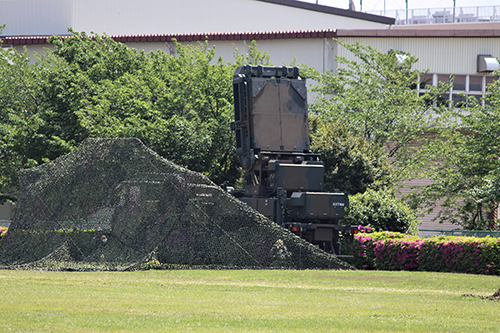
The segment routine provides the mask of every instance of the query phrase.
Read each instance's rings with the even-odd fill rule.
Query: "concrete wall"
[[[271,31],[278,30],[295,30],[332,29],[342,27],[347,29],[360,27],[373,28],[384,28],[383,24],[296,8],[252,0],[217,0],[205,1],[193,0],[171,1],[167,2],[162,0],[144,0],[140,2],[117,0],[95,0],[75,1],[75,14],[74,27],[78,30],[87,30],[91,28],[96,32],[105,32],[109,34],[143,34],[166,33],[215,32]]]

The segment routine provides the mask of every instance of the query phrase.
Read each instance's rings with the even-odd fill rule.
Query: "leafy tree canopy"
[[[436,219],[458,224],[467,229],[497,229],[494,211],[500,201],[500,162],[499,158],[500,116],[500,83],[496,81],[490,85],[482,103],[478,103],[474,97],[466,98],[466,102],[455,105],[443,99],[452,84],[453,77],[447,82],[441,82],[436,86],[425,86],[430,89],[424,93],[417,90],[421,75],[426,74],[413,68],[418,59],[409,54],[392,51],[383,53],[367,46],[336,41],[355,56],[351,60],[341,56],[336,58],[340,66],[336,73],[321,74],[308,67],[305,75],[316,80],[319,84],[314,90],[319,93],[311,109],[324,123],[334,123],[337,129],[345,128],[351,138],[362,136],[372,144],[384,149],[386,155],[396,169],[399,179],[410,179],[416,177],[431,179],[431,184],[420,188],[408,198],[413,208],[441,206]],[[366,179],[367,189],[375,186],[365,174],[359,172],[360,179]],[[329,161],[336,154],[332,151],[323,151],[325,161]],[[326,177],[339,171],[338,166],[332,163]]]
[[[463,96],[467,102],[456,105],[454,116],[457,121],[448,128],[447,132],[442,132],[442,138],[435,142],[435,163],[430,165],[421,175],[433,179],[431,184],[422,188],[422,192],[413,195],[413,204],[423,204],[428,207],[431,212],[439,201],[442,207],[438,214],[437,219],[441,221],[450,221],[470,230],[497,229],[499,225],[495,215],[495,211],[500,200],[500,81],[494,81],[488,88],[488,93],[484,97],[484,106],[473,97]]]
[[[17,173],[19,169],[41,164],[71,151],[87,137],[137,137],[156,152],[176,163],[206,174],[218,184],[226,180],[232,183],[240,176],[230,125],[232,118],[232,75],[238,63],[227,63],[221,59],[215,59],[215,49],[209,48],[207,43],[184,46],[175,42],[177,56],[171,56],[162,51],[145,52],[132,49],[107,37],[96,34],[91,36],[71,31],[73,36],[66,38],[55,36],[48,41],[55,47],[53,51],[47,50],[41,55],[36,55],[37,61],[30,64],[28,52],[19,53],[12,49],[0,49],[0,201],[16,199]],[[269,55],[257,50],[257,44],[251,43],[249,55],[236,55],[237,62],[254,61],[269,64]]]
[[[358,157],[369,158],[370,154],[364,153],[357,155],[355,145],[346,146],[336,145],[336,149],[328,150],[334,141],[343,137],[341,133],[345,130],[350,141],[363,136],[374,147],[382,149],[396,169],[399,179],[410,179],[416,177],[428,178],[433,181],[430,185],[421,187],[409,198],[413,208],[441,206],[437,220],[455,223],[469,229],[496,228],[497,221],[491,219],[493,211],[500,200],[500,168],[498,139],[500,135],[500,86],[497,80],[489,88],[489,93],[485,97],[485,106],[471,98],[461,105],[453,105],[441,97],[448,91],[453,80],[440,83],[424,93],[417,90],[421,75],[427,73],[413,69],[417,59],[409,54],[392,51],[384,53],[358,43],[351,45],[337,39],[340,45],[352,53],[354,58],[336,57],[340,67],[337,72],[322,74],[308,67],[304,74],[320,83],[314,90],[319,93],[311,110],[324,123],[313,136],[314,150],[321,151],[327,164],[327,182],[333,180],[332,176],[355,180],[348,183],[350,187],[357,181],[359,186],[344,190],[348,192],[356,187],[361,194],[364,188],[377,188],[374,174],[383,175],[378,184],[388,182],[384,168],[377,169],[376,163],[371,164],[372,170]],[[348,166],[343,173],[339,165],[336,159]],[[334,123],[334,130],[325,130]]]
[[[439,130],[448,110],[445,103],[437,103],[449,85],[443,84],[438,87],[431,87],[430,91],[420,94],[416,88],[421,75],[426,73],[414,69],[417,58],[407,53],[396,52],[382,53],[369,46],[364,46],[358,43],[352,45],[340,40],[334,40],[353,54],[353,61],[343,57],[335,57],[340,65],[337,72],[321,74],[312,68],[306,67],[305,75],[317,81],[319,85],[311,89],[319,94],[311,107],[312,111],[325,121],[340,121],[344,123],[348,131],[354,135],[361,136],[386,149],[387,156],[400,168],[406,168],[421,161],[421,156],[417,159],[412,145],[417,139],[422,140],[423,135],[431,129]],[[400,169],[402,175],[404,169]]]
[[[259,51],[257,43],[254,39],[248,46],[248,52],[244,53],[240,53],[238,49],[233,44],[234,50],[234,55],[236,66],[251,65],[274,66],[273,65],[270,60],[270,55],[263,51]]]
[[[350,205],[348,213],[345,219],[345,223],[350,224],[357,224],[373,228],[377,231],[393,231],[417,235],[420,222],[416,218],[414,211],[403,201],[394,197],[392,194],[385,191],[376,191],[368,188],[364,193],[358,193],[350,198]]]
[[[311,147],[314,152],[321,154],[321,158],[325,165],[325,190],[330,191],[340,190],[342,192],[350,194],[363,193],[369,188],[376,190],[392,191],[391,189],[394,185],[394,172],[391,164],[384,150],[377,145],[361,136],[349,133],[346,124],[339,120],[323,121],[312,115],[312,129],[311,134],[312,142]]]

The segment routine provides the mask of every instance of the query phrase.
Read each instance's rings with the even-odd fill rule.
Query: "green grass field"
[[[330,332],[500,332],[500,302],[462,296],[463,294],[492,295],[500,286],[500,277],[416,272],[254,270],[193,270],[114,272],[77,272],[9,271],[0,271],[0,287],[2,291],[0,332],[187,332],[191,331],[232,332],[295,332],[299,331]]]

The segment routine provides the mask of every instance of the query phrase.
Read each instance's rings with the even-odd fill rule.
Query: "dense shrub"
[[[320,154],[325,167],[325,178],[324,185],[326,191],[340,191],[352,195],[365,192],[367,188],[378,190],[392,187],[395,181],[394,170],[384,149],[361,135],[356,135],[348,130],[347,121],[340,119],[324,121],[318,117],[311,116],[311,147],[313,151]]]
[[[480,274],[500,275],[500,239],[488,237],[484,238],[443,236],[424,239],[399,233],[383,232],[369,234],[361,233],[356,235],[350,250],[354,257],[354,265],[358,268],[388,270],[412,270],[467,273]]]
[[[388,191],[375,191],[371,189],[367,189],[364,193],[360,193],[350,197],[349,211],[345,219],[346,224],[360,225],[370,227],[377,231],[389,231],[406,233],[411,234],[417,234],[420,221],[417,220],[413,211],[401,200],[396,198],[393,194]]]
[[[8,228],[2,227],[0,227],[0,245],[1,243],[3,238],[6,234],[8,230]]]
[[[426,240],[423,244],[420,253],[419,269],[426,271],[460,272],[464,273],[500,275],[500,239],[487,237],[483,238],[467,237],[446,237],[442,236]]]

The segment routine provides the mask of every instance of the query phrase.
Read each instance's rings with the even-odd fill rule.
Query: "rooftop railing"
[[[500,6],[478,6],[474,7],[452,7],[438,8],[389,10],[367,11],[367,13],[396,18],[395,25],[410,25],[433,24],[462,23],[487,22],[500,22]]]

